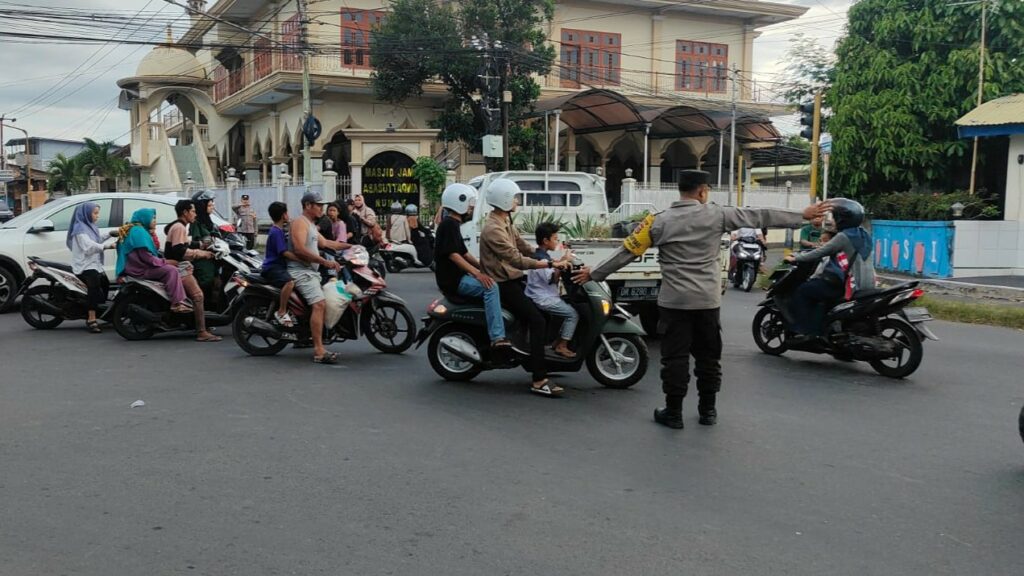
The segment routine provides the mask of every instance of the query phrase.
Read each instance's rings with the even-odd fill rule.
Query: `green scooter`
[[[649,358],[644,331],[629,312],[614,303],[607,285],[593,281],[578,286],[571,281],[572,269],[563,272],[567,302],[579,312],[580,321],[570,346],[577,352],[576,358],[565,358],[549,352],[544,359],[547,373],[579,372],[585,363],[590,374],[603,386],[621,389],[630,387],[642,379],[647,370]],[[526,327],[516,320],[507,310],[503,310],[506,332],[513,344],[511,353],[503,353],[507,358],[493,358],[487,335],[484,307],[481,300],[443,297],[431,302],[423,319],[424,325],[417,338],[417,349],[428,340],[428,357],[432,369],[447,381],[469,381],[485,370],[509,369],[524,365],[528,359]],[[548,335],[553,342],[557,333],[557,324],[548,322]]]

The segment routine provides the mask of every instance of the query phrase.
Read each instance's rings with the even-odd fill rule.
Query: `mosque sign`
[[[375,155],[362,166],[362,177],[361,192],[367,205],[379,214],[387,214],[392,203],[398,202],[405,206],[409,204],[420,205],[419,184],[413,176],[414,161],[408,156],[399,152],[388,151]]]

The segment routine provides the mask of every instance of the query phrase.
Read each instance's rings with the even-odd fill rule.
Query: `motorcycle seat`
[[[897,294],[906,290],[916,288],[920,283],[916,281],[908,281],[885,289],[871,288],[857,291],[854,295],[854,300],[862,300],[870,298],[875,298],[888,296]]]
[[[68,264],[33,257],[29,259],[42,267],[43,266],[60,270],[71,273],[73,268]]]

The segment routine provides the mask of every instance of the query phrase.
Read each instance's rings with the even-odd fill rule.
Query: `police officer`
[[[805,220],[821,215],[828,210],[825,204],[812,205],[802,212],[769,208],[733,208],[708,203],[710,194],[709,173],[697,170],[687,170],[680,173],[679,187],[681,199],[656,216],[649,216],[637,231],[611,256],[592,269],[585,268],[575,275],[575,282],[582,283],[590,279],[601,281],[639,256],[652,245],[658,247],[663,277],[659,297],[659,331],[663,332],[661,378],[666,399],[664,408],[655,409],[654,418],[659,424],[676,429],[683,429],[682,404],[689,385],[689,356],[694,356],[699,399],[698,408],[700,425],[714,425],[717,419],[716,396],[720,389],[722,341],[720,329],[721,282],[719,254],[722,234],[742,228],[780,227],[799,228]]]

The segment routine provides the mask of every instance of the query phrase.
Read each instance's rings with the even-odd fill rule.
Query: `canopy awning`
[[[1024,93],[1018,93],[993,100],[982,104],[955,121],[960,138],[1024,134]]]
[[[723,111],[721,102],[710,103],[706,109],[696,105],[680,105],[663,107],[639,104],[622,94],[604,89],[592,89],[540,101],[535,106],[535,116],[560,110],[560,120],[580,135],[614,130],[643,131],[649,126],[648,136],[652,139],[669,139],[711,135],[715,136],[730,129],[732,115],[731,111]],[[761,142],[780,140],[781,136],[764,113],[738,109],[736,133],[737,139],[742,142]]]

